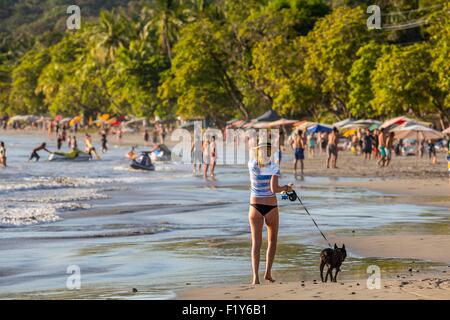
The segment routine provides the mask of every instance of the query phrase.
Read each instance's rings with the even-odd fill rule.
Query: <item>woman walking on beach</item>
[[[252,256],[253,285],[260,284],[259,275],[260,253],[262,242],[262,236],[264,224],[267,226],[267,236],[268,246],[266,256],[266,266],[264,279],[271,282],[275,281],[272,277],[271,271],[275,256],[277,243],[279,222],[279,213],[277,203],[276,193],[287,192],[292,191],[292,185],[279,186],[279,180],[280,172],[279,168],[271,159],[272,155],[271,144],[267,143],[260,143],[255,149],[255,159],[249,161],[248,165],[249,169],[251,185],[251,192],[249,214],[249,221],[251,229],[252,245],[251,258]]]

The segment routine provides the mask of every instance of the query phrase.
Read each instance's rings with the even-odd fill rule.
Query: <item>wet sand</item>
[[[405,272],[395,279],[381,279],[381,285],[380,289],[369,289],[365,281],[337,281],[337,283],[325,283],[309,281],[301,282],[266,284],[257,286],[247,285],[238,285],[223,287],[215,287],[195,289],[181,292],[176,299],[185,300],[220,300],[224,299],[239,300],[446,300],[450,299],[450,279],[447,275],[450,271],[450,267],[425,274],[414,272]]]

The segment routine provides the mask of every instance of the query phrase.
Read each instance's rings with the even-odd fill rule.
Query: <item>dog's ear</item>
[[[334,249],[338,249],[338,247],[336,243],[334,245]]]
[[[342,249],[345,250],[346,248],[345,249],[345,244],[343,244]]]

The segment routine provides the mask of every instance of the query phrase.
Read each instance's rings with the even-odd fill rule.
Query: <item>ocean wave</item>
[[[56,222],[62,219],[56,214],[56,208],[42,208],[37,207],[27,208],[14,208],[0,207],[0,226],[5,227],[15,227],[33,225],[41,223]]]
[[[109,198],[108,195],[102,193],[97,189],[76,189],[70,191],[70,193],[58,191],[52,191],[48,192],[43,195],[41,191],[29,191],[25,193],[22,193],[20,197],[8,197],[4,202],[13,203],[55,203],[59,203],[79,201],[84,201],[105,199]]]

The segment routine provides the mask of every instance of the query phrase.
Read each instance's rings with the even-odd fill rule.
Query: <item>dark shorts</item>
[[[365,147],[363,151],[365,154],[371,154],[373,150],[372,151],[372,147]]]
[[[298,160],[304,160],[305,158],[304,153],[304,149],[302,148],[296,148],[295,151],[295,159]]]
[[[327,152],[328,156],[329,156],[333,155],[337,157],[338,151],[337,146],[333,144],[331,144],[327,146]]]

